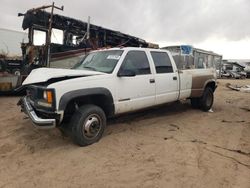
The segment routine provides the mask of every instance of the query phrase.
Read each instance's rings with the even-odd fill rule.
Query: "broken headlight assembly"
[[[39,100],[38,100],[37,104],[40,106],[47,108],[51,108],[54,107],[55,101],[55,93],[53,89],[46,89],[43,91],[42,98]]]

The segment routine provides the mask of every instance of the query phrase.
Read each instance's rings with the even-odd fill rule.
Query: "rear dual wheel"
[[[191,98],[191,104],[193,108],[199,108],[204,111],[206,111],[210,110],[213,104],[214,98],[213,92],[212,88],[208,87],[206,87],[202,96],[203,97],[197,98]]]

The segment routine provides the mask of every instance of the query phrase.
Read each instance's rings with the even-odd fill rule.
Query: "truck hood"
[[[79,77],[91,76],[96,75],[102,75],[107,73],[85,70],[81,70],[65,69],[46,68],[39,68],[32,70],[32,71],[24,81],[22,84],[23,85],[27,85],[37,83],[43,83],[48,81],[52,79],[60,79],[61,77],[61,80],[66,79],[74,78]]]

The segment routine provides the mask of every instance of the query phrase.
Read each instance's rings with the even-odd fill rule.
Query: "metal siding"
[[[22,55],[21,46],[21,42],[27,42],[28,40],[28,36],[26,33],[22,32],[14,31],[6,29],[1,29],[0,27],[0,53],[7,53],[8,56],[20,56]]]

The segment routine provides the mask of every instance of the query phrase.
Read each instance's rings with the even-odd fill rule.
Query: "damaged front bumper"
[[[27,97],[22,97],[18,103],[21,107],[23,112],[28,115],[30,119],[31,119],[34,126],[40,129],[48,129],[55,128],[56,126],[56,119],[50,119],[40,118],[37,114],[33,107],[32,106],[29,99]]]

